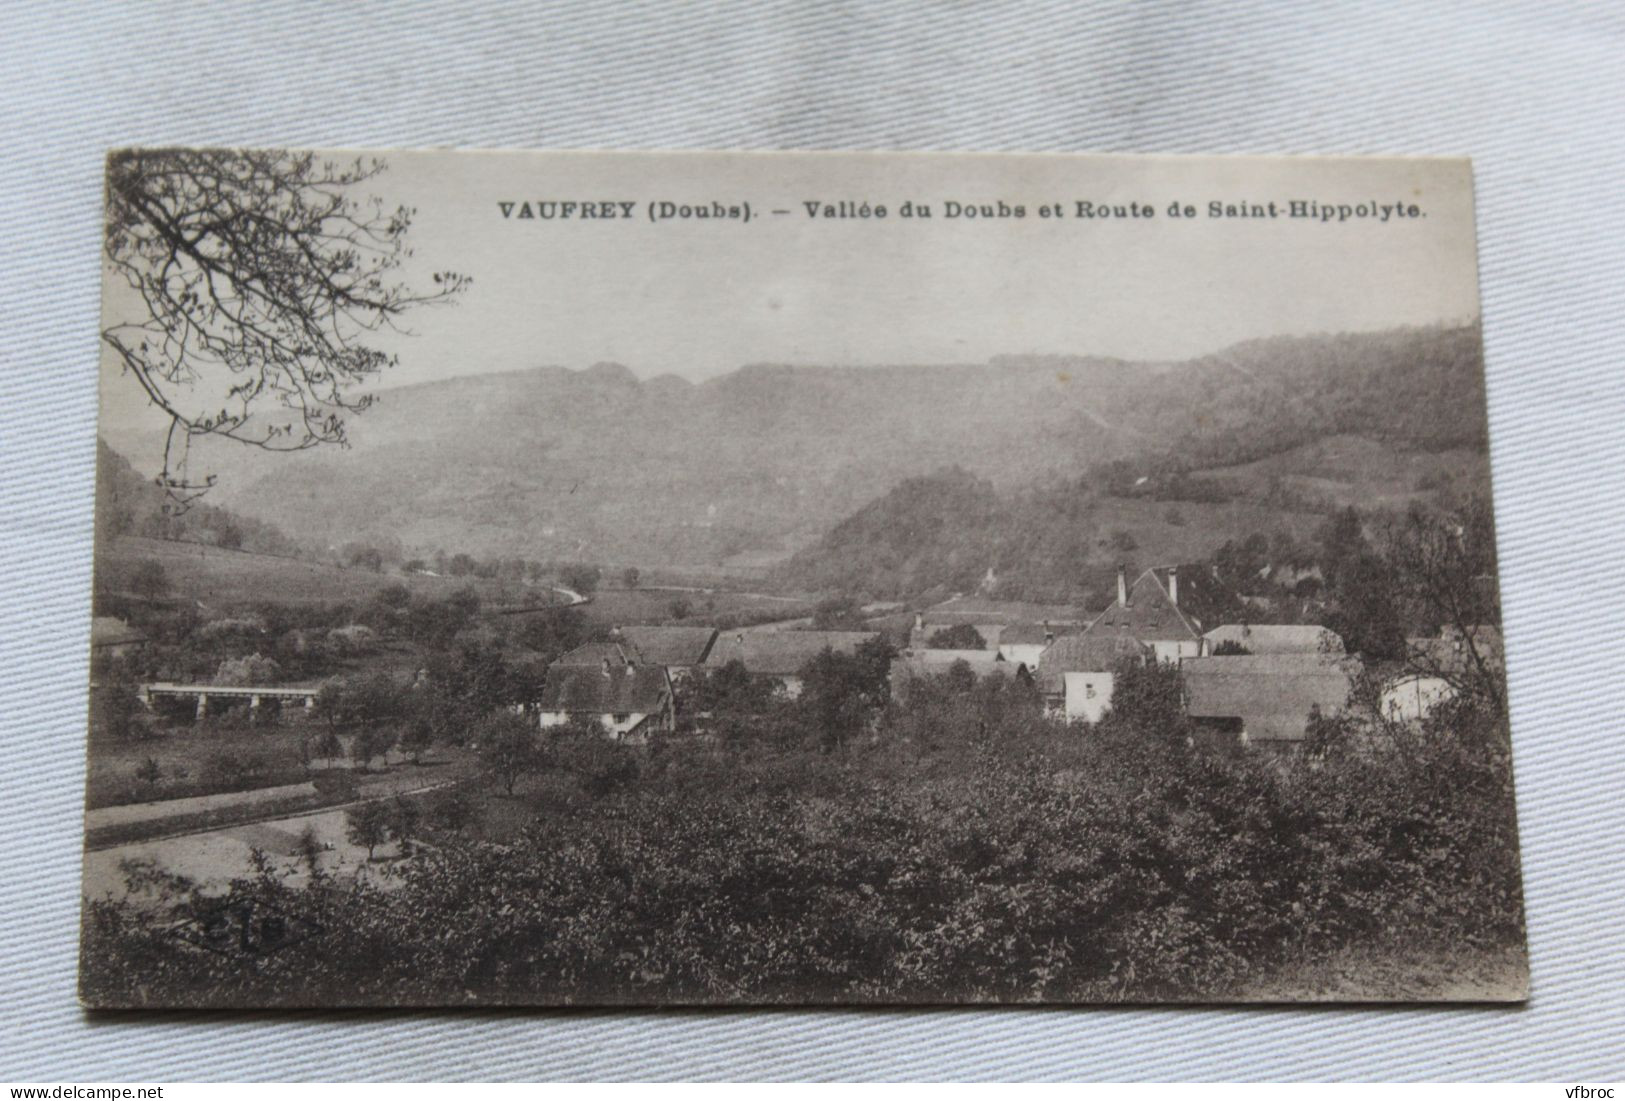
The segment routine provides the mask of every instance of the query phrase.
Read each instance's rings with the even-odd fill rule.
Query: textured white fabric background
[[[1620,721],[1625,441],[1622,340],[1625,24],[1620,9],[1531,3],[1199,4],[693,5],[678,1],[637,6],[284,4],[0,5],[0,565],[0,1080],[567,1077],[1618,1078],[1625,1044]],[[258,1015],[86,1018],[74,1001],[97,336],[99,171],[106,147],[156,142],[341,145],[1463,153],[1477,158],[1491,424],[1534,976],[1529,1009],[1152,1009],[1012,1011]]]

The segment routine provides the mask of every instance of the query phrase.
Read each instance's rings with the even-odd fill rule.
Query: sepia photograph
[[[90,1009],[377,1007],[1523,1002],[1529,983],[1490,467],[1471,162],[1464,159],[879,153],[689,153],[130,148],[106,158],[79,995]]]

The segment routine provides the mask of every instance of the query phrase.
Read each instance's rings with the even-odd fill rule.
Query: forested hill
[[[1013,356],[982,364],[851,368],[757,365],[696,385],[671,375],[645,381],[613,363],[578,371],[551,368],[465,377],[381,392],[379,404],[351,422],[351,449],[273,456],[247,449],[218,448],[201,454],[222,476],[212,502],[263,518],[302,542],[336,545],[355,539],[398,538],[406,548],[672,566],[738,567],[779,563],[905,480],[957,465],[1000,495],[1075,482],[1086,470],[1165,481],[1192,469],[1265,461],[1339,434],[1400,454],[1482,452],[1485,434],[1478,332],[1475,326],[1251,341],[1218,354],[1180,363],[1135,363],[1100,358]]]
[[[1489,492],[1482,380],[1476,332],[1458,329],[1394,332],[1370,336],[1255,341],[1162,376],[1169,392],[1152,397],[1167,421],[1137,454],[1101,462],[1070,478],[1006,488],[958,464],[908,479],[839,522],[817,543],[800,551],[775,574],[785,585],[891,598],[971,591],[1028,600],[1075,600],[1094,607],[1109,598],[1117,566],[1205,561],[1225,543],[1261,537],[1287,559],[1338,508],[1399,509],[1414,501],[1434,502]]]
[[[133,535],[149,538],[188,541],[271,554],[292,554],[297,550],[292,540],[270,524],[210,504],[195,502],[185,509],[176,509],[176,504],[154,480],[138,473],[126,459],[113,450],[104,440],[98,439],[95,508],[95,528],[100,547],[120,535]]]

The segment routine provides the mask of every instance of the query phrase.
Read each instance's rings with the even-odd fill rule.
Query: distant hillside
[[[114,451],[104,440],[98,439],[95,508],[95,525],[99,551],[108,547],[121,535],[164,540],[176,540],[269,554],[285,555],[296,551],[295,543],[270,523],[241,515],[216,505],[197,502],[182,510],[176,504],[154,480],[138,473],[125,458]]]
[[[1078,476],[1031,488],[1008,489],[956,465],[904,481],[844,519],[774,572],[780,584],[883,598],[915,597],[933,591],[992,593],[1006,598],[1072,601],[1095,607],[1109,598],[1118,563],[1149,565],[1207,560],[1225,543],[1259,536],[1286,548],[1309,537],[1332,511],[1351,505],[1367,511],[1488,492],[1488,468],[1476,341],[1460,330],[1383,334],[1369,338],[1255,342],[1181,372],[1161,410],[1184,430],[1136,455],[1100,463]]]
[[[866,368],[753,366],[696,386],[671,376],[641,382],[626,368],[607,364],[579,372],[553,368],[462,378],[382,392],[378,405],[351,423],[352,449],[273,456],[247,449],[214,446],[196,457],[222,474],[213,502],[264,519],[298,540],[325,545],[394,536],[409,549],[691,567],[782,561],[905,480],[955,465],[999,495],[1073,481],[1091,469],[1122,482],[1121,493],[1181,493],[1191,471],[1243,466],[1339,434],[1358,436],[1402,453],[1481,452],[1485,436],[1479,344],[1476,327],[1256,341],[1186,363],[1138,363],[1074,357],[1005,357],[987,364]]]

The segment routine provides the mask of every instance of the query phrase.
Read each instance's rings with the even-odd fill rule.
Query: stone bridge
[[[143,703],[151,709],[155,698],[195,698],[197,718],[206,717],[210,699],[247,699],[251,710],[258,710],[263,700],[272,699],[282,703],[294,700],[301,700],[306,711],[312,710],[321,687],[261,686],[237,686],[156,682],[141,685],[139,694]]]

